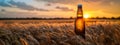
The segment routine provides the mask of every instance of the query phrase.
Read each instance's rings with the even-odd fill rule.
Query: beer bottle
[[[78,5],[77,14],[77,18],[75,20],[75,33],[78,35],[83,36],[81,37],[85,38],[85,22],[83,17],[83,13],[82,6],[81,4]]]

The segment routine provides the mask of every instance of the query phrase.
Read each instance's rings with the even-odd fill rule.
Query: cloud
[[[0,6],[5,7],[14,7],[19,8],[25,10],[34,11],[32,10],[43,11],[50,11],[46,9],[42,9],[36,8],[23,2],[16,2],[12,0],[9,1],[3,0],[1,1],[0,2]]]
[[[38,1],[44,1],[53,3],[57,3],[68,4],[74,4],[80,2],[82,0],[35,0]]]
[[[110,10],[103,10],[103,12],[116,15],[120,15],[120,11],[117,9],[112,9],[112,11]]]
[[[9,2],[9,3],[16,6],[16,7],[21,9],[28,10],[33,11],[31,10],[43,11],[50,11],[46,9],[42,9],[36,8],[23,2],[15,2],[12,0]]]
[[[74,11],[74,9],[71,9],[67,7],[63,7],[57,6],[56,9],[59,9],[63,11]]]
[[[2,12],[6,12],[6,10],[5,9],[1,9],[0,11]]]
[[[34,17],[39,18],[48,18],[61,17],[59,16],[63,17],[60,15],[55,16],[57,15],[49,15],[46,13],[47,14],[42,14],[42,12],[40,12],[40,14],[29,12],[7,12],[1,13],[0,11],[0,18],[30,18]],[[50,14],[50,13],[49,12],[49,14]]]
[[[107,5],[111,3],[112,2],[117,4],[120,4],[119,1],[120,3],[120,0],[84,0],[84,2],[102,2],[99,4]]]
[[[65,4],[76,5],[80,3],[82,4],[87,2],[87,3],[91,2],[89,3],[93,2],[91,3],[101,2],[100,5],[102,4],[106,4],[107,5],[111,3],[112,2],[116,3],[116,4],[120,4],[119,1],[120,3],[120,0],[35,0],[38,1],[43,1],[51,3],[56,3]]]
[[[49,3],[47,3],[46,6],[51,6],[51,4]]]
[[[7,17],[11,18],[22,17],[36,17],[38,16],[34,13],[26,12],[7,12],[1,13],[0,11],[0,18],[6,18],[4,17],[9,18]]]
[[[0,6],[7,7],[11,7],[11,5],[10,5],[5,1],[7,0],[0,0]]]

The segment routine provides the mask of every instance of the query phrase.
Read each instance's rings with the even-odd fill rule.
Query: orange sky
[[[120,0],[0,0],[0,18],[9,17],[45,17],[49,18],[56,17],[72,17],[70,16],[74,17],[76,16],[77,6],[78,4],[82,4],[83,6],[83,10],[84,14],[88,14],[90,18],[91,17],[98,17],[96,16],[103,17],[116,17],[120,16],[120,10],[119,12],[120,5],[119,7],[120,3],[119,4]]]

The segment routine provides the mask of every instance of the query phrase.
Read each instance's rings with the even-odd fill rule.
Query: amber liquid
[[[75,21],[75,33],[78,35],[80,35],[85,38],[85,23],[83,18],[77,18]]]
[[[77,17],[75,21],[75,33],[78,35],[83,36],[81,37],[85,38],[85,22],[83,16],[82,5],[78,5]]]

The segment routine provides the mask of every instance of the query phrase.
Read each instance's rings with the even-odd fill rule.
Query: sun
[[[85,18],[89,18],[90,14],[84,14],[83,18],[84,17]]]

